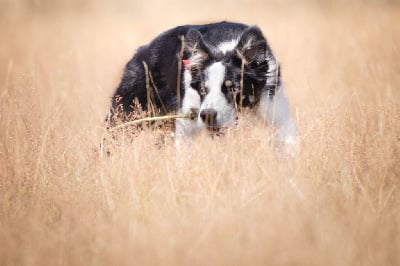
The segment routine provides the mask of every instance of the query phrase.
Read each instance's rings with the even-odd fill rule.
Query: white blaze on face
[[[212,64],[207,68],[205,70],[205,85],[207,93],[202,103],[201,102],[200,112],[205,109],[213,109],[217,111],[217,116],[216,120],[217,126],[227,126],[231,125],[234,121],[235,117],[235,113],[234,109],[228,102],[225,96],[221,91],[222,85],[225,79],[226,70],[224,65],[220,61]]]

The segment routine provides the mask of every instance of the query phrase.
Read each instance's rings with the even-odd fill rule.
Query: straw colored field
[[[400,43],[399,4],[373,1],[364,4],[309,1],[293,4],[289,1],[198,1],[191,5],[188,1],[146,1],[142,3],[125,1],[109,4],[105,1],[0,1],[0,265],[400,265]],[[177,154],[173,145],[157,148],[158,132],[145,131],[132,142],[116,147],[110,156],[101,157],[98,150],[104,132],[102,122],[108,109],[109,99],[118,83],[124,66],[138,46],[146,43],[163,30],[180,24],[209,22],[223,19],[259,24],[282,65],[284,83],[300,133],[297,157],[293,160],[278,159],[269,144],[271,130],[249,115],[225,137],[214,139],[200,135],[184,156]]]

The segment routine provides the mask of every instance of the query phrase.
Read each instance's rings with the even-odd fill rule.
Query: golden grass
[[[165,4],[150,0],[143,4],[99,4],[75,5],[65,11],[47,0],[42,7],[38,1],[5,2],[0,21],[0,241],[0,265],[400,265],[400,228],[400,54],[399,7],[395,5],[319,4],[311,1],[293,6],[287,3],[255,1],[215,3],[194,7],[174,1]],[[239,20],[262,28],[282,65],[283,77],[300,133],[298,155],[293,161],[277,158],[269,143],[271,132],[260,122],[249,117],[224,137],[213,139],[200,135],[182,155],[177,155],[173,145],[157,148],[158,133],[147,130],[132,142],[115,148],[109,157],[101,158],[98,149],[103,133],[102,122],[107,112],[110,96],[119,81],[122,69],[136,47],[147,42],[161,31],[178,24],[221,19]],[[172,15],[151,11],[157,4],[162,12],[168,8]]]

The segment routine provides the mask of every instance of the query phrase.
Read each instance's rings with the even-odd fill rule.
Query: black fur
[[[233,90],[240,88],[242,60],[245,60],[243,87],[243,106],[252,106],[257,103],[263,90],[270,90],[271,96],[280,79],[269,72],[269,63],[275,61],[267,42],[258,27],[250,27],[244,24],[224,22],[214,24],[200,25],[185,25],[164,32],[147,45],[140,47],[126,66],[122,79],[112,98],[111,117],[119,105],[127,115],[133,110],[133,104],[135,97],[145,111],[147,107],[146,75],[143,62],[147,63],[154,82],[151,87],[157,87],[160,97],[153,95],[152,99],[156,107],[163,113],[174,112],[178,109],[177,102],[177,83],[179,54],[182,44],[180,36],[185,36],[185,49],[182,59],[187,59],[195,53],[204,53],[205,57],[199,66],[191,69],[192,79],[191,86],[202,94],[206,89],[203,83],[203,70],[210,64],[217,61],[222,61],[227,70],[226,77],[233,83],[228,87],[224,84],[221,89],[229,101],[232,101]],[[216,51],[216,47],[223,42],[240,38],[236,49],[226,54]],[[184,98],[183,73],[185,69],[182,66],[180,94]],[[255,41],[249,46],[250,39]],[[240,100],[237,95],[236,102]]]

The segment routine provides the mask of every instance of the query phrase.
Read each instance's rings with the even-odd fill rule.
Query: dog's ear
[[[246,65],[247,64],[255,63],[260,64],[266,60],[266,55],[267,43],[261,31],[258,27],[254,26],[250,27],[243,32],[241,36],[238,44],[236,48],[236,52],[239,57],[245,60]]]
[[[197,63],[199,63],[207,59],[209,55],[209,50],[203,39],[202,35],[199,31],[194,29],[190,29],[186,34],[185,39],[185,47],[187,51],[191,54],[190,64],[193,65]]]
[[[203,37],[199,31],[195,29],[191,29],[186,33],[185,40],[186,48],[191,52],[202,51],[207,49],[206,45],[204,43]]]

